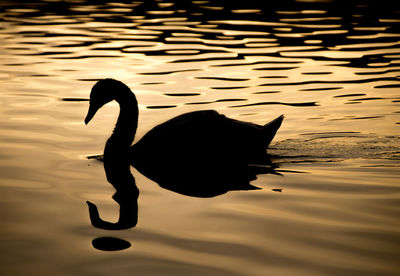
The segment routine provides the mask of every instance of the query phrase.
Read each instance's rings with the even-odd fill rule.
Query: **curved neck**
[[[130,146],[134,139],[136,132],[138,121],[138,107],[136,97],[129,89],[129,93],[127,90],[120,98],[119,96],[116,100],[120,106],[120,111],[116,125],[110,138],[116,139],[121,145],[119,146]]]

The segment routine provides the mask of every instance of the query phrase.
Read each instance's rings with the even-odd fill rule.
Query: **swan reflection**
[[[117,251],[126,249],[130,247],[131,246],[130,242],[127,241],[119,238],[111,237],[101,237],[94,239],[92,242],[92,246],[97,249],[99,250],[106,251]]]
[[[104,168],[108,182],[112,184],[117,192],[113,195],[113,199],[120,205],[120,213],[118,221],[114,223],[108,222],[100,218],[97,206],[87,200],[87,202],[89,209],[90,218],[92,225],[98,228],[109,230],[116,230],[127,229],[136,226],[138,214],[138,207],[137,200],[139,195],[139,191],[135,183],[135,179],[131,173],[130,168],[128,152],[130,144],[123,143],[113,134],[107,141],[104,152]]]
[[[231,162],[219,163],[212,160],[207,162],[201,159],[194,158],[186,159],[181,162],[173,158],[174,162],[159,164],[155,161],[153,166],[151,159],[140,160],[140,164],[134,163],[135,168],[145,176],[157,183],[163,188],[183,195],[195,197],[212,197],[220,195],[230,191],[241,190],[254,190],[259,188],[249,183],[256,179],[258,174],[265,174],[269,173],[278,174],[275,170],[275,166],[271,163],[267,164],[248,165],[235,162]]]
[[[198,111],[186,113],[171,119],[151,129],[142,139],[132,146],[137,127],[138,117],[138,109],[136,97],[126,85],[119,81],[111,79],[105,79],[97,82],[92,89],[90,97],[90,105],[85,121],[86,125],[101,107],[112,100],[116,100],[120,107],[120,113],[114,130],[105,147],[104,154],[104,167],[108,181],[115,187],[116,191],[113,198],[120,206],[120,216],[117,222],[111,223],[101,219],[96,206],[92,203],[88,202],[90,217],[93,226],[104,229],[114,230],[131,228],[137,225],[138,208],[137,201],[139,193],[135,180],[130,171],[130,165],[134,166],[138,171],[164,188],[184,195],[198,197],[212,197],[234,190],[251,190],[259,189],[249,183],[259,174],[275,173],[275,167],[270,161],[266,151],[280,126],[283,119],[282,115],[263,126],[228,118],[213,110]]]

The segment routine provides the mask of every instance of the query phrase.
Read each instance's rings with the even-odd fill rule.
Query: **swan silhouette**
[[[266,156],[266,151],[280,126],[284,116],[282,115],[263,126],[247,122],[240,121],[228,118],[214,110],[205,110],[186,113],[173,118],[153,128],[139,141],[135,145],[131,146],[135,136],[138,122],[138,109],[136,97],[129,88],[122,82],[110,78],[99,80],[91,89],[89,110],[85,119],[86,125],[102,106],[115,99],[120,106],[120,113],[114,130],[111,137],[122,146],[130,146],[129,150],[132,164],[144,156],[155,156],[167,160],[178,153],[206,160],[214,159],[237,161],[245,163],[257,161]]]
[[[101,107],[109,102],[116,100],[120,107],[120,113],[111,136],[107,141],[104,152],[104,164],[107,180],[118,190],[113,197],[120,205],[120,219],[116,224],[103,221],[100,217],[96,206],[92,203],[88,202],[91,223],[96,227],[106,229],[122,229],[135,226],[137,221],[137,200],[139,193],[129,169],[131,164],[141,173],[165,188],[185,195],[201,197],[209,197],[225,193],[230,190],[249,190],[258,188],[248,183],[261,173],[275,173],[266,151],[280,126],[284,117],[283,115],[262,126],[255,124],[231,119],[213,110],[194,111],[180,115],[156,126],[147,133],[136,143],[132,145],[136,132],[138,121],[138,106],[136,98],[128,86],[118,80],[107,78],[98,81],[93,87],[90,94],[89,110],[85,119],[87,125]],[[271,167],[260,166],[267,164]]]

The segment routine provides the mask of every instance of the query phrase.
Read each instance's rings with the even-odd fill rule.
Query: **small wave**
[[[233,98],[229,98],[227,99],[220,99],[213,101],[194,102],[189,103],[185,103],[185,105],[194,105],[209,104],[221,102],[230,102],[243,101],[247,101],[247,99]]]
[[[211,89],[220,90],[227,89],[225,90],[236,89],[242,89],[250,87],[248,86],[231,86],[227,87],[210,87]]]
[[[157,106],[148,106],[145,108],[152,109],[165,109],[178,107],[175,105],[159,105]]]
[[[202,94],[198,93],[164,93],[164,95],[169,96],[185,97],[192,96],[198,96]]]
[[[194,77],[197,79],[214,80],[231,81],[247,81],[251,79],[247,78],[235,78],[219,77]]]
[[[138,73],[136,74],[143,75],[167,75],[177,73],[185,72],[200,71],[200,69],[185,69],[183,70],[175,70],[171,71],[157,72],[144,72]]]
[[[375,78],[359,79],[349,80],[327,81],[318,80],[308,81],[296,82],[274,83],[268,83],[262,84],[259,86],[284,86],[282,85],[289,86],[299,85],[320,84],[358,84],[374,82],[385,81],[390,81],[399,82],[399,79],[395,77],[384,77],[380,78]],[[395,88],[400,87],[400,84],[390,84],[388,85],[383,85],[375,86],[375,88]]]
[[[353,93],[351,94],[345,94],[333,96],[335,98],[351,97],[361,96],[365,96],[367,94],[361,93]]]
[[[323,87],[319,88],[314,88],[302,89],[299,91],[321,91],[336,90],[343,89],[343,87]]]
[[[303,107],[310,106],[315,106],[319,105],[315,102],[310,102],[294,103],[276,102],[272,102],[272,101],[270,102],[262,102],[246,104],[242,105],[232,106],[229,107],[247,107],[251,106],[268,105],[283,105],[300,107],[305,106]]]
[[[368,159],[379,159],[400,160],[400,136],[382,136],[371,134],[365,134],[358,132],[324,132],[322,133],[308,133],[301,135],[302,137],[280,141],[276,143],[269,149],[269,153],[278,156],[281,161],[285,163],[312,162],[325,162],[340,161],[359,158]]]

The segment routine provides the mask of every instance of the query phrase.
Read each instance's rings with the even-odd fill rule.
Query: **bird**
[[[120,112],[110,140],[117,141],[118,147],[128,147],[131,165],[139,164],[141,159],[147,156],[162,162],[166,162],[171,159],[188,158],[209,162],[232,161],[245,163],[254,162],[266,156],[266,151],[285,117],[281,115],[265,125],[260,125],[228,118],[214,110],[200,110],[179,115],[151,129],[136,143],[132,145],[137,129],[139,112],[136,97],[129,87],[122,82],[111,78],[98,80],[91,90],[89,102],[89,109],[85,121],[87,125],[102,106],[114,100],[120,105]]]
[[[137,202],[139,191],[135,184],[135,180],[130,171],[130,166],[134,167],[140,172],[166,189],[189,196],[200,197],[213,197],[234,190],[252,190],[260,188],[251,185],[250,181],[256,179],[256,175],[263,173],[276,173],[273,166],[267,167],[258,165],[271,164],[267,154],[267,149],[285,117],[281,115],[265,125],[260,125],[228,118],[214,110],[200,110],[186,113],[175,117],[154,127],[143,136],[139,141],[132,145],[137,129],[139,112],[138,103],[134,94],[128,86],[122,82],[111,78],[106,78],[96,82],[90,91],[89,108],[84,121],[87,125],[102,106],[114,100],[120,105],[120,112],[114,129],[105,146],[103,158],[107,180],[115,187],[116,191],[113,198],[120,206],[120,216],[118,222],[112,223],[102,220],[96,206],[87,200],[91,222],[96,227],[109,230],[124,229],[136,226],[137,220]]]
[[[132,145],[134,140],[138,124],[139,111],[137,99],[129,87],[121,81],[110,78],[105,78],[97,81],[91,90],[90,95],[88,112],[84,121],[87,125],[102,106],[114,100],[120,105],[120,112],[114,129],[106,144],[104,152],[105,170],[114,172],[118,166],[125,167],[131,165],[144,175],[156,182],[162,187],[191,196],[211,196],[223,193],[229,190],[238,190],[255,189],[249,183],[259,173],[271,173],[271,170],[248,169],[247,164],[271,164],[267,152],[268,147],[282,123],[284,116],[282,115],[264,125],[260,125],[228,118],[214,110],[199,110],[181,114],[154,127],[143,136],[139,141]],[[129,171],[125,169],[120,173],[127,175]],[[228,181],[234,184],[220,184]],[[112,183],[111,175],[108,180]]]

